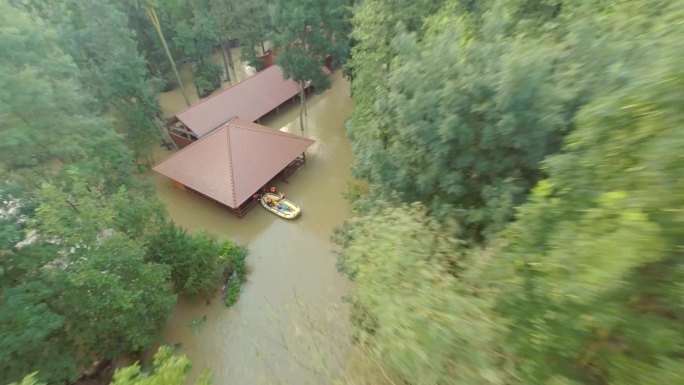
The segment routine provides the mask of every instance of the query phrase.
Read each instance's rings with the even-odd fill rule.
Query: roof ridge
[[[227,126],[234,127],[251,131],[274,135],[281,136],[289,138],[298,139],[315,142],[315,140],[298,135],[287,132],[285,132],[265,126],[261,126],[268,129],[259,129],[252,127],[247,127],[236,123],[231,121],[227,123]]]
[[[214,127],[208,130],[204,135],[198,136],[198,140],[206,136],[215,131],[219,130],[219,129],[224,127],[230,125],[230,122],[234,120],[240,118],[236,115],[232,115]]]
[[[220,128],[226,126],[226,124],[224,124],[224,125],[213,130],[207,133],[203,136],[198,138],[198,139],[193,141],[188,145],[176,151],[172,154],[163,160],[156,163],[149,168],[153,169],[162,163],[174,157],[187,149],[200,142],[200,140],[208,137],[217,133],[218,132],[220,132]]]
[[[226,129],[227,143],[229,162],[230,167],[228,167],[229,173],[230,184],[232,192],[231,195],[233,199],[233,205],[237,207],[238,206],[237,201],[235,186],[235,174],[233,169],[234,165],[233,160],[233,154],[231,144],[231,134],[229,129]]]
[[[251,79],[263,74],[270,70],[274,67],[280,67],[276,64],[272,64],[272,65],[260,71],[258,71],[253,75],[246,78],[236,83],[225,89],[220,92],[203,99],[199,99],[198,103],[188,107],[184,110],[175,114],[174,116],[177,116],[191,110],[200,105],[212,99],[221,95],[226,92],[243,84]]]

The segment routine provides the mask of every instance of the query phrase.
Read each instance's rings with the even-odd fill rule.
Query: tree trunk
[[[199,68],[200,69],[204,68],[204,61],[201,55],[200,54],[199,59],[200,65],[199,65],[197,73],[195,73],[195,69],[193,67],[192,69],[193,77],[193,81],[195,86],[196,94],[199,100],[203,99],[202,98],[202,97],[199,85],[197,83],[197,76],[199,72]]]
[[[230,74],[227,56],[226,49],[226,44],[224,39],[221,44],[222,57],[223,61],[226,78],[226,81],[230,82]]]
[[[159,124],[158,126],[161,130],[162,136],[165,140],[169,142],[169,143],[173,148],[177,150],[179,148],[178,147],[174,140],[173,140],[164,124],[162,119],[157,118],[154,120],[157,120]]]
[[[145,8],[152,23],[161,41],[166,54],[171,64],[186,104],[190,108],[191,104],[187,95],[182,81],[179,74],[174,60],[171,54],[164,36],[159,23],[155,9],[148,5],[146,5]]]
[[[235,71],[235,67],[230,46],[230,44],[229,43],[226,47],[226,52],[227,54],[230,67]],[[236,81],[237,80],[237,76],[235,73],[236,77]]]
[[[265,55],[266,53],[266,52],[263,40],[260,40],[260,42],[262,50],[262,55]]]
[[[304,110],[305,122],[308,129],[308,111],[306,103],[306,99],[304,102]],[[303,92],[304,96],[306,93],[306,89],[304,88],[302,92]]]
[[[303,133],[304,129],[304,121],[306,114],[305,115],[306,108],[305,97],[304,86],[304,82],[300,82],[300,128]]]

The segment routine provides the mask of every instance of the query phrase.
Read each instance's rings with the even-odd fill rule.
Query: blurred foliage
[[[357,1],[353,16],[355,42],[350,63],[356,107],[347,128],[357,160],[354,174],[370,187],[367,193],[352,193],[356,215],[337,232],[340,269],[357,282],[349,299],[358,343],[368,349],[370,362],[378,362],[400,384],[683,384],[684,307],[683,188],[684,173],[683,84],[684,1],[676,0],[648,2],[638,0],[561,2],[538,0],[494,1],[444,1],[439,12],[425,9],[417,24],[400,18],[401,8],[381,8],[389,2]],[[376,36],[393,29],[399,33],[383,43]]]
[[[495,365],[498,361],[496,338],[499,327],[494,323],[491,314],[493,298],[484,287],[481,293],[478,279],[482,255],[465,252],[457,241],[446,234],[437,222],[426,215],[426,211],[419,203],[411,206],[379,203],[375,213],[350,220],[345,237],[341,264],[358,285],[351,298],[357,340],[368,347],[375,359],[380,360],[392,371],[410,384],[504,384],[503,370]]]
[[[577,129],[567,138],[563,153],[548,158],[544,168],[551,176],[536,187],[529,201],[518,209],[517,221],[502,235],[502,256],[497,261],[497,276],[501,278],[501,296],[498,307],[511,325],[510,343],[519,362],[520,375],[532,383],[545,383],[553,377],[584,383],[640,384],[677,383],[684,381],[682,346],[684,342],[684,289],[681,284],[684,272],[683,234],[684,166],[681,155],[684,144],[683,116],[680,109],[674,107],[684,102],[684,72],[681,67],[684,30],[675,20],[682,20],[684,9],[681,4],[664,15],[661,42],[651,50],[651,64],[634,82],[620,90],[596,100],[581,110],[577,119]]]
[[[139,362],[116,370],[114,377],[110,385],[181,385],[187,383],[187,376],[191,368],[191,364],[188,358],[184,355],[175,355],[170,347],[166,346],[162,346],[154,356],[153,369],[151,372],[142,372]],[[45,385],[45,383],[39,382],[36,378],[37,372],[24,377],[21,382],[9,384],[12,385]],[[205,372],[194,385],[211,385],[211,376],[209,372]]]
[[[141,371],[140,365],[137,363],[127,367],[119,369],[115,372],[113,380],[109,385],[178,385],[187,384],[187,376],[192,367],[190,360],[184,355],[175,355],[170,347],[166,346],[162,346],[154,356],[152,371],[148,373]],[[211,374],[205,371],[195,383],[195,385],[211,385]]]
[[[574,129],[577,110],[593,100],[628,85],[651,60],[650,42],[659,35],[658,26],[644,20],[659,17],[663,7],[652,7],[636,2],[604,3],[578,2],[563,6],[555,1],[491,2],[445,1],[437,13],[427,6],[405,16],[399,2],[383,9],[385,2],[363,1],[356,4],[352,18],[354,45],[349,66],[352,71],[352,89],[357,105],[347,126],[356,159],[355,176],[369,181],[372,199],[383,196],[386,191],[397,191],[404,202],[423,201],[432,213],[444,220],[456,218],[462,225],[458,236],[479,242],[500,230],[512,217],[514,206],[522,202],[530,188],[544,176],[538,165],[545,156],[558,151],[565,136]]]

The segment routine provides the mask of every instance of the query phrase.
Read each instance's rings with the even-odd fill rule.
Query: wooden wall
[[[176,134],[172,132],[169,132],[171,139],[177,144],[179,148],[183,148],[194,142],[192,140],[181,136]]]

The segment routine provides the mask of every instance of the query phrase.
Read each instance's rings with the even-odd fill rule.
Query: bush
[[[219,284],[224,283],[224,300],[229,307],[236,302],[239,295],[240,285],[246,275],[246,263],[247,249],[230,241],[219,243],[214,236],[204,233],[190,235],[180,227],[168,221],[160,227],[157,233],[149,239],[146,256],[147,261],[165,264],[171,268],[171,278],[176,292],[190,298],[197,298],[198,296],[210,294]]]
[[[202,294],[206,294],[213,290],[223,280],[229,261],[221,256],[221,246],[213,236],[205,233],[200,233],[196,235],[190,235],[180,227],[168,222],[160,227],[159,231],[149,239],[146,256],[146,260],[168,265],[171,269],[171,276],[176,292],[194,299]]]
[[[246,262],[247,250],[245,247],[236,245],[228,240],[223,246],[220,258],[226,263],[226,267],[224,273],[226,276],[226,284],[224,287],[224,304],[229,307],[235,304],[239,298],[242,283],[246,275]]]
[[[262,70],[264,64],[262,59],[257,53],[253,46],[249,44],[242,47],[241,60],[249,65],[253,67],[258,71]]]
[[[210,62],[204,61],[205,62],[200,62],[193,65],[193,69],[195,76],[195,82],[199,96],[204,97],[208,95],[220,86],[222,70],[221,66],[215,64]]]
[[[226,307],[230,307],[236,303],[239,298],[241,288],[241,284],[240,280],[235,277],[231,277],[228,284],[224,297],[224,303]]]

